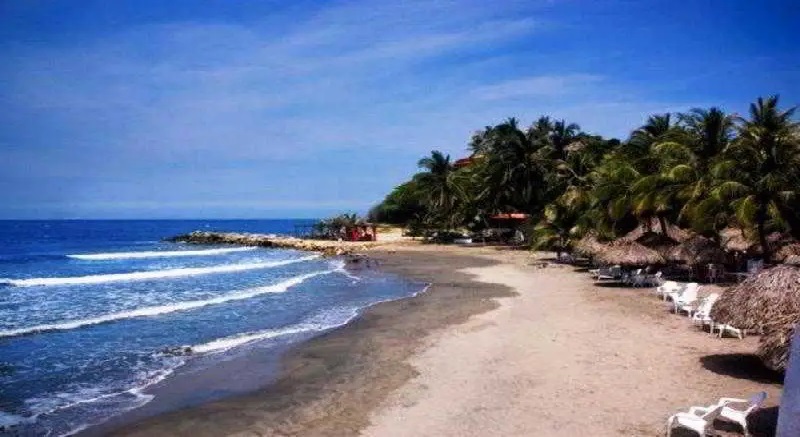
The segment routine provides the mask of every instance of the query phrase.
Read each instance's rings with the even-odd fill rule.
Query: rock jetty
[[[327,256],[340,255],[348,255],[367,250],[379,244],[379,242],[360,242],[316,240],[279,236],[271,234],[193,231],[187,234],[175,236],[165,240],[172,242],[181,242],[193,244],[228,244],[235,245],[286,248],[299,250],[320,252]]]

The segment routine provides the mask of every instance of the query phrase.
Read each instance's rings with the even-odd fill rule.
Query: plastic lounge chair
[[[674,281],[666,281],[655,289],[655,293],[660,296],[664,300],[666,300],[668,294],[676,292],[682,290],[686,284],[680,284]]]
[[[661,285],[663,281],[663,279],[662,278],[663,274],[660,270],[653,275],[646,278],[646,285],[653,286],[657,287]]]
[[[685,312],[690,319],[695,313],[695,312],[699,311],[708,299],[709,298],[700,298],[696,294],[692,301],[691,296],[682,296],[676,304],[677,308],[675,313],[681,313]],[[715,299],[719,296],[717,295],[714,299]],[[684,303],[684,299],[686,300]]]
[[[698,288],[692,288],[688,287],[685,291],[679,295],[673,296],[673,309],[676,314],[680,314],[681,312],[685,312],[689,313],[693,308],[698,299]]]
[[[739,339],[743,339],[746,334],[746,329],[738,328],[732,325],[724,323],[718,323],[714,322],[712,325],[712,332],[717,329],[719,332],[717,337],[722,338],[725,332],[731,332],[735,334]]]
[[[716,405],[708,407],[694,407],[690,408],[689,413],[697,416],[705,414],[718,406],[723,407],[719,417],[726,420],[736,423],[742,428],[744,436],[748,437],[751,435],[748,430],[747,419],[750,414],[759,409],[767,397],[767,393],[762,391],[754,395],[749,399],[725,398],[721,398]],[[747,408],[741,410],[731,407],[731,404],[746,404]]]
[[[667,421],[666,437],[671,436],[672,430],[676,427],[683,427],[695,431],[701,436],[713,435],[714,431],[713,424],[714,420],[719,416],[724,408],[724,405],[716,405],[701,415],[694,414],[687,412],[680,412],[672,415]]]
[[[692,290],[696,291],[699,287],[699,284],[695,283],[685,283],[681,285],[679,289],[672,292],[666,293],[665,300],[672,300],[673,302],[684,294],[688,292],[692,293]]]
[[[703,327],[706,325],[712,325],[711,332],[713,332],[713,321],[710,317],[709,314],[714,304],[719,297],[719,293],[713,293],[703,299],[699,306],[691,313],[691,317],[692,323]]]
[[[598,281],[607,280],[619,280],[622,276],[621,267],[618,265],[617,265],[605,270],[601,269],[596,278]]]
[[[637,269],[625,276],[625,283],[634,287],[638,286],[644,282],[645,275],[643,269]]]
[[[672,302],[673,312],[678,313],[682,307],[692,304],[697,301],[698,297],[699,285],[696,283],[690,283],[681,291],[668,294],[668,296]]]

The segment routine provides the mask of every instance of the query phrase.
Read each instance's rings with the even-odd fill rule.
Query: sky
[[[472,132],[515,116],[527,125],[543,113],[579,124],[585,131],[623,139],[651,114],[714,106],[743,114],[755,98],[779,93],[783,107],[800,105],[800,2],[719,0],[621,1],[534,0],[514,1],[370,1],[6,0],[0,0],[0,195],[0,219],[125,218],[244,218],[321,217],[342,212],[365,212],[395,186],[417,172],[416,161],[436,149],[461,158]]]

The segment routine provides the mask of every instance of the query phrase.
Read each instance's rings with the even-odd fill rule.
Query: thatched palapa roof
[[[599,242],[596,233],[592,232],[587,232],[574,246],[574,251],[579,254],[586,256],[594,256],[604,249],[605,245]]]
[[[784,246],[775,253],[774,257],[776,260],[785,262],[789,257],[796,256],[800,256],[800,243],[794,243]]]
[[[713,306],[710,315],[715,322],[728,324],[741,328],[761,328],[765,334],[761,336],[761,343],[757,353],[768,367],[779,370],[785,368],[790,340],[795,325],[800,319],[800,267],[784,264],[759,272],[723,293]]]
[[[800,268],[800,255],[792,255],[784,259],[783,263],[786,264],[790,265],[799,266]]]
[[[634,241],[622,240],[617,240],[607,245],[597,254],[596,259],[602,263],[609,264],[616,264],[628,266],[643,266],[657,264],[664,264],[666,260],[656,251],[646,247]]]
[[[636,241],[645,235],[649,233],[663,234],[659,221],[655,217],[648,222],[642,223],[633,230],[619,239],[623,240]],[[672,224],[668,223],[666,227],[667,231],[666,236],[672,240],[679,242],[685,241],[686,239],[690,238],[691,234],[690,232]]]
[[[740,252],[745,253],[756,245],[753,242],[745,236],[744,232],[739,228],[729,227],[720,231],[720,241],[723,248],[730,251]]]
[[[716,245],[714,241],[699,235],[695,235],[677,246],[668,253],[666,258],[670,261],[679,262],[684,262],[688,264],[702,264],[723,262],[725,257],[723,249]]]

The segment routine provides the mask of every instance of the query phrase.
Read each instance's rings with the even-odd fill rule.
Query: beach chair
[[[693,324],[703,327],[707,324],[712,326],[710,330],[713,334],[713,321],[709,315],[714,304],[719,297],[719,293],[712,293],[701,301],[700,305],[691,313],[691,319]]]
[[[746,329],[734,327],[734,326],[729,324],[712,322],[712,334],[716,329],[718,332],[718,337],[722,338],[725,332],[730,332],[736,335],[738,339],[743,339],[746,334]]]
[[[557,259],[558,264],[559,263],[570,264],[574,264],[575,260],[574,256],[568,253],[563,253],[562,255],[561,253]]]
[[[680,291],[684,288],[685,284],[681,284],[674,281],[665,281],[664,283],[656,287],[655,292],[658,296],[662,297],[663,300],[666,300],[668,294],[671,293]]]
[[[688,312],[695,307],[694,306],[698,299],[699,286],[694,283],[690,283],[682,293],[678,294],[677,293],[670,296],[672,299],[673,310],[676,314],[680,314],[682,312]]]
[[[663,282],[663,274],[660,270],[653,275],[648,275],[646,278],[646,285],[655,287],[660,286]]]
[[[600,269],[596,278],[596,280],[600,281],[607,280],[618,280],[622,278],[622,273],[621,266],[615,265],[610,268],[606,269]]]
[[[691,407],[689,413],[697,416],[705,414],[715,408],[719,406],[723,407],[720,413],[719,418],[733,422],[739,425],[742,429],[745,437],[750,437],[747,419],[749,415],[758,410],[767,398],[767,393],[762,391],[754,395],[750,399],[722,398],[714,405],[707,407]],[[748,407],[742,410],[731,407],[732,404],[744,404]]]
[[[670,300],[674,302],[676,299],[680,299],[680,297],[687,293],[691,293],[689,295],[694,294],[696,299],[696,293],[699,287],[699,283],[684,283],[686,284],[681,284],[681,288],[679,290],[666,294],[665,300]]]
[[[689,429],[696,432],[701,436],[714,435],[713,423],[725,407],[722,405],[717,405],[700,415],[687,412],[679,412],[669,417],[667,421],[666,436],[668,437],[672,435],[672,430],[677,427],[681,427]]]

